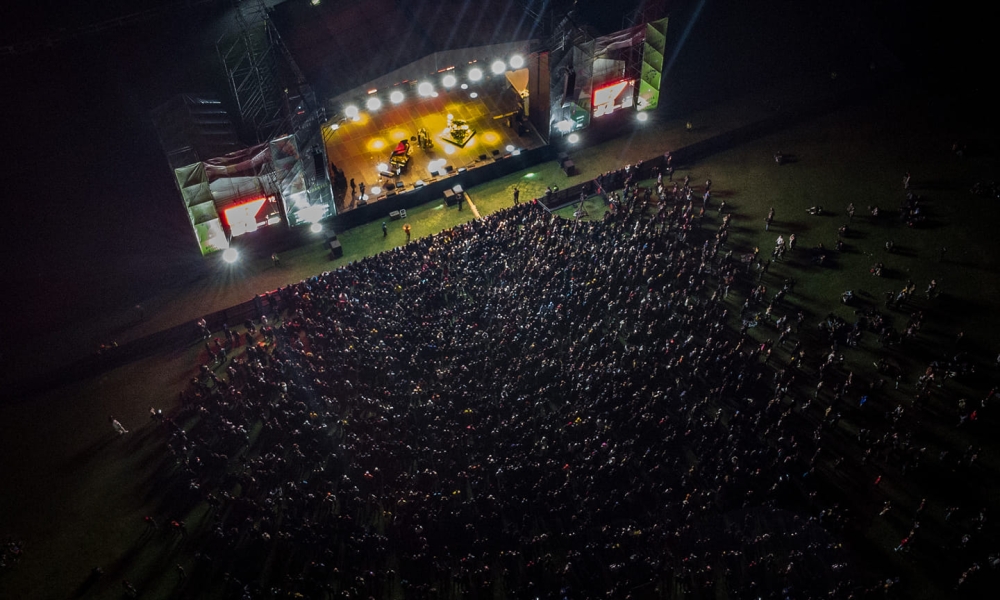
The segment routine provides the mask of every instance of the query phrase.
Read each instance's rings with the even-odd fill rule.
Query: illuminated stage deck
[[[523,134],[518,134],[516,121],[510,127],[507,120],[517,108],[516,99],[509,98],[514,92],[504,77],[496,77],[488,81],[463,90],[456,87],[450,90],[439,88],[437,97],[420,97],[415,90],[402,86],[406,98],[397,106],[386,101],[377,111],[370,111],[360,104],[360,120],[332,121],[323,126],[328,161],[344,172],[345,179],[365,184],[369,204],[385,198],[414,190],[419,181],[429,184],[464,170],[473,170],[510,154],[510,147],[517,151],[527,151],[545,147],[545,142],[527,121],[522,122]],[[379,172],[379,164],[386,165],[398,142],[403,139],[410,140],[412,151],[407,167],[399,177],[389,177]],[[464,120],[477,133],[461,147],[445,140],[449,114],[456,120]],[[359,207],[359,197],[352,197],[349,185],[345,193],[337,193],[338,214]],[[416,143],[419,129],[424,129],[434,144],[429,148],[422,148]],[[389,182],[400,187],[386,191]]]

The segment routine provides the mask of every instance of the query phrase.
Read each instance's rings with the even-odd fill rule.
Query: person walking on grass
[[[120,436],[125,435],[128,431],[117,419],[112,416],[109,419],[114,430],[116,434]]]
[[[411,239],[411,228],[410,224],[406,223],[408,224],[404,224],[402,228],[406,236],[406,243],[409,243]]]

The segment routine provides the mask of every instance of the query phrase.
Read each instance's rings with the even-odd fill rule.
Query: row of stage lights
[[[425,80],[418,83],[417,90],[418,95],[422,97],[436,97],[437,93],[433,83]],[[375,112],[383,106],[383,100],[372,91],[365,103],[365,107],[370,112]],[[361,110],[357,105],[349,105],[344,108],[344,116],[348,119],[354,121],[360,120]],[[502,60],[495,60],[489,68],[493,75],[500,75],[506,72],[508,68],[508,63]],[[481,81],[485,75],[481,67],[472,67],[466,74],[469,81],[476,83]],[[441,79],[441,86],[449,90],[459,84],[458,79],[453,73],[447,73]],[[391,92],[388,98],[391,103],[397,105],[403,102],[406,97],[402,90],[396,89]],[[520,55],[513,55],[509,61],[509,67],[515,70],[523,68],[526,60]],[[469,88],[468,83],[462,83],[459,87],[464,90]],[[475,91],[469,94],[473,98],[479,97]],[[335,122],[331,128],[338,129],[339,125]]]

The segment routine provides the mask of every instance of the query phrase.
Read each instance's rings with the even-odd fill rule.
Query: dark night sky
[[[31,331],[54,327],[92,312],[139,301],[157,285],[170,284],[201,261],[149,117],[149,110],[179,92],[225,89],[211,56],[212,26],[226,1],[187,7],[183,0],[149,0],[96,3],[67,3],[45,0],[7,8],[0,29],[0,45],[38,39],[53,33],[69,37],[50,48],[0,58],[5,91],[1,116],[5,136],[2,234],[5,244],[0,260],[8,303],[0,334],[14,340]],[[982,53],[986,19],[913,12],[903,0],[830,2],[804,8],[802,1],[776,0],[756,15],[727,18],[732,3],[708,0],[678,72],[689,76],[714,65],[691,64],[705,57],[694,50],[701,47],[718,60],[747,43],[782,46],[794,55],[798,43],[860,45],[881,42],[912,66],[922,76],[964,92],[975,91],[993,71],[979,74],[977,66],[996,53]],[[176,11],[99,34],[67,36],[85,25],[163,5],[180,6]],[[583,14],[591,20],[621,22],[621,15],[611,14],[609,2],[580,1]],[[684,17],[692,15],[700,0],[674,0],[670,36],[680,36]],[[809,24],[803,35],[796,35],[798,21]]]

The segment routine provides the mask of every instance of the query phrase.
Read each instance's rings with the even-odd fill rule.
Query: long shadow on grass
[[[105,435],[97,439],[90,445],[65,462],[62,467],[62,472],[76,472],[85,467],[93,458],[102,453],[121,437],[111,431],[110,432]]]

